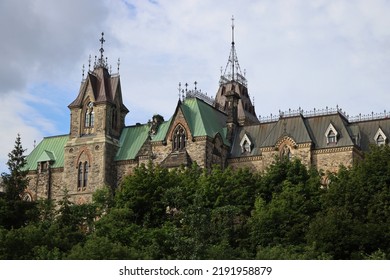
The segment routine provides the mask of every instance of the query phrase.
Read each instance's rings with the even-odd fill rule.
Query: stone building
[[[390,134],[390,118],[386,113],[350,119],[340,108],[319,110],[308,112],[301,110],[282,112],[277,116],[262,119],[258,118],[249,95],[246,78],[242,73],[239,65],[233,39],[227,66],[221,76],[218,90],[215,98],[211,98],[196,89],[192,90],[182,89],[183,96],[179,99],[175,110],[168,120],[156,114],[149,123],[125,126],[125,117],[129,111],[123,103],[119,74],[110,74],[103,56],[103,37],[102,39],[101,56],[83,81],[76,99],[68,107],[71,114],[69,134],[44,138],[28,156],[26,167],[29,171],[30,183],[26,193],[28,198],[34,200],[41,198],[60,199],[66,189],[74,202],[81,203],[90,201],[94,191],[106,185],[115,188],[124,176],[131,173],[133,168],[150,161],[167,168],[188,166],[195,162],[203,168],[211,168],[214,163],[224,167],[230,166],[234,168],[248,167],[254,170],[263,171],[273,162],[276,156],[284,156],[290,158],[299,158],[307,167],[312,166],[325,171],[337,171],[340,165],[350,166],[353,162],[362,158],[371,145],[386,145]]]

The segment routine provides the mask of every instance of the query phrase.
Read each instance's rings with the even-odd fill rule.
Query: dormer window
[[[252,151],[252,143],[247,134],[245,134],[242,139],[240,143],[241,149],[241,153],[244,154],[250,154]]]
[[[328,145],[333,145],[337,144],[338,138],[338,133],[334,126],[331,124],[329,124],[328,128],[325,133],[326,140]]]
[[[334,131],[330,131],[328,135],[328,144],[335,143],[337,142],[336,133],[335,135]]]
[[[387,138],[385,134],[381,128],[379,128],[375,136],[374,135],[374,139],[376,143],[378,146],[385,145],[387,140]]]
[[[377,144],[378,146],[383,145],[385,144],[385,140],[382,135],[379,135],[377,139]]]

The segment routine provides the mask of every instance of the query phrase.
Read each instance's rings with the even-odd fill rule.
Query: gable
[[[64,166],[64,148],[69,137],[68,135],[59,135],[61,136],[46,137],[42,140],[26,158],[27,163],[24,168],[26,170],[36,170],[38,162],[44,162],[49,161],[52,163],[51,166],[53,168],[59,168]]]
[[[187,119],[191,120],[191,115],[186,117],[183,111],[182,103],[180,101],[175,111],[175,113],[172,118],[172,120],[169,127],[167,131],[166,138],[172,141],[173,137],[173,133],[178,126],[182,126],[184,129],[186,133],[187,139],[191,139],[195,136],[193,132],[194,130],[190,125]]]
[[[380,127],[379,127],[377,131],[377,132],[374,137],[374,141],[377,141],[379,137],[383,137],[381,138],[385,141],[387,140],[387,136],[386,135]]]

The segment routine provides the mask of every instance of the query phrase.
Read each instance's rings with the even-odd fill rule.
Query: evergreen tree
[[[10,174],[2,173],[2,177],[5,187],[6,197],[10,200],[21,200],[22,195],[26,188],[28,184],[28,179],[26,176],[28,171],[22,168],[26,165],[26,156],[24,155],[25,149],[22,148],[21,139],[20,134],[18,134],[16,139],[14,148],[8,155],[9,158],[7,164]]]

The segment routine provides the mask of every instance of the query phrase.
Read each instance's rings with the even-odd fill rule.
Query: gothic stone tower
[[[235,107],[237,116],[236,115],[236,120],[240,126],[258,124],[259,122],[256,116],[255,108],[251,101],[248,92],[246,76],[242,74],[235,49],[234,34],[234,18],[232,18],[232,38],[231,49],[228,61],[224,71],[221,75],[219,84],[220,84],[215,100],[215,107],[220,110],[223,111],[229,115],[229,107],[231,107],[228,99],[232,99],[236,94],[238,98],[238,102]]]
[[[64,163],[63,182],[74,202],[79,203],[90,202],[93,192],[97,189],[107,185],[113,188],[116,184],[116,167],[114,159],[119,147],[119,138],[124,125],[125,117],[129,110],[123,105],[119,74],[111,75],[108,71],[106,61],[103,56],[104,48],[103,50],[104,37],[102,32],[101,45],[101,56],[95,64],[93,71],[89,71],[86,78],[82,82],[79,93],[76,99],[68,106],[71,112],[70,129],[69,138],[65,146],[64,155]]]

